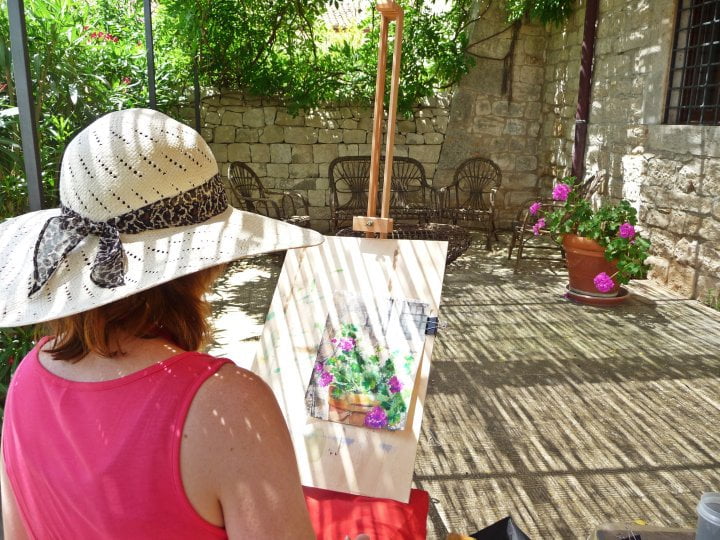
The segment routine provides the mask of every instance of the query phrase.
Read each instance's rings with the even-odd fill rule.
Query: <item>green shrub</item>
[[[234,0],[167,0],[159,4],[158,23],[159,35],[172,36],[176,41],[176,56],[190,63],[193,56],[199,59],[201,80],[205,86],[245,90],[255,95],[282,97],[291,110],[317,106],[325,102],[351,102],[367,104],[374,100],[380,20],[376,10],[357,27],[338,33],[326,27],[322,17],[331,1],[325,0],[280,0],[273,2],[238,2]],[[440,88],[452,86],[468,70],[472,60],[463,52],[468,42],[468,21],[472,0],[454,0],[448,12],[433,13],[431,0],[399,0],[405,12],[399,109],[407,112],[424,97],[435,95]]]
[[[0,418],[4,409],[6,397],[11,378],[18,364],[35,344],[34,331],[34,326],[24,326],[26,327],[8,328],[4,328],[0,329]]]
[[[31,75],[34,86],[35,110],[38,130],[44,202],[47,207],[57,206],[57,173],[64,148],[74,134],[99,116],[113,110],[147,105],[147,89],[142,2],[132,0],[85,2],[66,0],[26,0],[25,7]],[[9,48],[9,25],[7,15],[7,0],[0,0],[0,134],[0,220],[28,211],[27,192],[20,142],[15,92]],[[178,101],[186,86],[187,75],[178,73],[172,60],[160,56],[157,66],[159,107],[168,108]]]

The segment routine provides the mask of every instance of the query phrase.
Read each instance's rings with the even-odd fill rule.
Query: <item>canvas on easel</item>
[[[446,242],[328,237],[322,245],[288,252],[267,317],[253,369],[270,384],[284,413],[291,435],[303,484],[343,492],[408,501],[427,385],[434,336],[425,334],[427,319],[438,315],[447,246]],[[357,399],[358,405],[373,405],[364,411],[347,411],[330,402],[332,398],[331,381],[344,376],[327,364],[330,358],[341,356],[341,352],[360,355],[369,361],[374,354],[382,364],[362,374],[373,380],[366,385],[376,394]],[[313,415],[308,400],[319,389],[325,394],[314,404],[326,411]],[[381,370],[384,366],[387,377],[381,382]],[[396,373],[390,376],[389,358]],[[389,398],[387,411],[380,405]],[[369,417],[375,407],[382,409]],[[318,385],[324,379],[328,385]]]

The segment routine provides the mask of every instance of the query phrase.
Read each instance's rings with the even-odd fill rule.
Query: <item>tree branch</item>
[[[274,44],[277,37],[277,33],[285,16],[287,9],[287,3],[277,14],[275,23],[273,26],[270,37],[266,43],[259,49],[252,61],[250,65],[256,64],[260,59],[267,49],[271,48]]]

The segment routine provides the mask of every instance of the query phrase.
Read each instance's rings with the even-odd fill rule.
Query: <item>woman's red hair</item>
[[[217,266],[190,274],[103,306],[46,323],[45,333],[56,336],[53,348],[47,350],[55,359],[75,362],[92,352],[108,357],[123,355],[122,340],[131,337],[147,338],[165,335],[179,347],[186,350],[198,350],[210,338],[211,328],[209,321],[211,307],[205,296],[214,281],[223,270],[225,266]]]

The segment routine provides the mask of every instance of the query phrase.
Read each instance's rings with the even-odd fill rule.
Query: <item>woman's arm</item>
[[[194,459],[196,466],[189,465],[202,477],[200,484],[186,481],[184,469],[183,478],[189,498],[202,514],[202,507],[212,509],[213,502],[220,506],[222,520],[230,538],[281,538],[308,539],[315,538],[302,490],[295,456],[287,426],[271,389],[258,377],[249,371],[227,364],[203,384],[191,406],[185,426],[183,445],[181,449],[181,467],[185,467],[188,459]],[[193,485],[205,486],[194,490],[203,500],[193,499]],[[197,467],[198,459],[205,462],[202,467]]]
[[[24,540],[28,538],[8,477],[6,471],[2,451],[0,451],[0,482],[2,498],[2,519],[4,538],[7,540]]]

